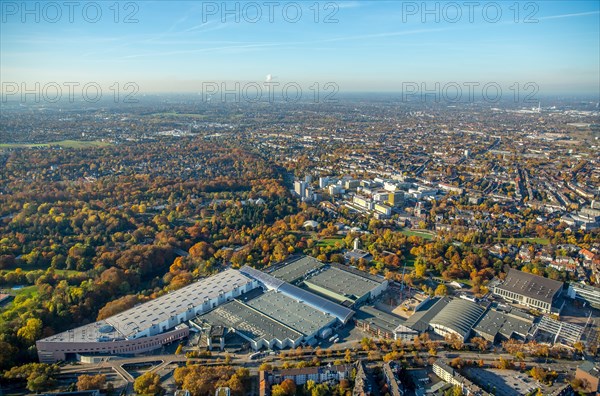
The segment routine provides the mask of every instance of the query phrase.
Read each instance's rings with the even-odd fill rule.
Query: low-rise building
[[[340,380],[349,378],[352,370],[355,366],[351,364],[344,365],[329,365],[325,366],[275,370],[259,371],[260,396],[267,396],[271,394],[270,390],[273,385],[279,384],[288,379],[292,380],[297,385],[303,385],[310,380],[319,383],[333,381],[339,382]]]
[[[507,301],[533,308],[545,313],[559,312],[561,307],[555,307],[556,303],[562,291],[563,286],[563,282],[561,282],[535,275],[510,268],[503,282],[495,286],[493,292],[494,294],[503,298]]]
[[[593,286],[583,284],[579,283],[571,282],[568,288],[567,294],[570,298],[579,300],[584,302],[597,309],[600,309],[600,288]]]
[[[493,343],[505,340],[512,338],[524,341],[529,333],[533,325],[534,318],[533,316],[515,309],[502,310],[496,309],[489,309],[482,317],[473,329],[475,334]]]
[[[404,319],[395,315],[382,311],[374,307],[368,306],[363,306],[357,310],[354,317],[356,326],[376,337],[396,340],[400,339],[404,341],[412,341],[419,333],[403,325]]]
[[[461,388],[463,395],[484,396],[492,396],[483,390],[478,386],[445,363],[439,360],[437,360],[433,365],[433,371],[439,378],[448,383]]]

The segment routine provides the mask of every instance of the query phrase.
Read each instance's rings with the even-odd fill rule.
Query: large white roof
[[[126,336],[136,333],[164,321],[185,311],[200,306],[206,301],[216,298],[220,295],[231,291],[253,281],[236,270],[230,269],[210,277],[200,280],[180,289],[120,313],[105,320]]]

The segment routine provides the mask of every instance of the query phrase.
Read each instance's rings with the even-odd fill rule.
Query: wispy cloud
[[[364,40],[381,38],[402,36],[411,35],[416,35],[420,34],[451,30],[451,28],[432,28],[428,29],[422,29],[408,30],[392,32],[388,32],[369,34],[361,35],[345,36],[320,40],[318,42],[326,42],[347,41]]]
[[[536,19],[544,20],[555,19],[567,18],[584,16],[593,15],[599,15],[600,11],[591,11],[589,12],[573,13],[557,15],[540,17]]]
[[[368,2],[350,1],[343,1],[335,3],[338,8],[341,9],[357,8],[368,4]]]
[[[306,41],[286,42],[239,42],[232,45],[227,45],[205,48],[161,52],[153,51],[145,53],[131,54],[124,57],[124,59],[130,59],[146,57],[172,56],[177,55],[192,54],[208,52],[239,51],[247,51],[253,49],[263,49],[269,47],[302,48],[306,48],[315,49],[317,45],[325,43],[348,41],[370,40],[388,37],[392,37],[422,34],[446,30],[450,28],[435,28],[433,29],[422,29],[372,34],[346,36]],[[198,42],[188,41],[187,44],[207,44],[207,42]]]
[[[214,52],[232,50],[241,50],[255,48],[271,47],[284,45],[284,43],[253,43],[255,44],[238,45],[234,45],[214,47],[206,48],[183,50],[162,52],[152,52],[128,55],[123,58],[126,59],[130,59],[146,57],[157,57],[179,55],[191,54],[209,52]]]

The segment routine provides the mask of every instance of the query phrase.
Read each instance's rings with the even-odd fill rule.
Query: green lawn
[[[65,276],[68,276],[77,275],[85,273],[84,271],[70,270],[55,269],[55,273],[58,274]]]
[[[101,147],[105,147],[111,144],[107,142],[97,141],[86,141],[66,140],[54,142],[34,144],[10,143],[0,143],[0,148],[33,148],[55,146],[59,146],[65,148],[75,148],[79,149],[84,148]]]
[[[61,269],[57,269],[56,268],[55,273],[60,275],[67,276],[82,274],[85,272],[83,271],[71,270]],[[48,268],[21,268],[22,272],[26,274],[27,272],[42,270],[44,271]],[[14,269],[3,269],[5,270],[0,270],[0,275],[3,275],[9,272],[14,271]]]
[[[11,290],[11,292],[15,292],[15,296],[21,296],[21,295],[25,296],[30,297],[34,296],[38,294],[37,286],[33,285],[31,286],[23,287],[23,288],[16,290]]]
[[[425,231],[421,231],[406,229],[406,228],[401,230],[402,233],[408,236],[418,236],[424,238],[422,239],[430,240],[434,239],[434,235],[432,233]]]
[[[337,243],[341,243],[343,246],[344,242],[342,238],[325,238],[327,239],[322,239],[317,242],[317,246],[333,246]]]

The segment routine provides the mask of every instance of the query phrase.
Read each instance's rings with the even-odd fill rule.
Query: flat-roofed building
[[[377,203],[374,206],[375,211],[380,213],[386,216],[390,216],[391,214],[391,207],[386,205]]]
[[[579,283],[571,282],[568,288],[567,295],[571,298],[580,300],[588,304],[594,308],[600,309],[600,288],[593,286],[586,285]]]
[[[213,326],[221,326],[236,333],[248,342],[253,350],[258,350],[262,348],[267,348],[272,349],[276,347],[281,349],[289,347],[294,348],[300,345],[303,339],[304,335],[290,327],[237,300],[233,300],[216,308],[209,312],[199,316],[196,320],[201,323],[205,322],[209,323]]]
[[[372,200],[363,196],[355,195],[354,194],[352,202],[360,207],[364,209],[371,210],[372,210],[374,204]]]
[[[183,323],[259,286],[258,282],[236,270],[230,269],[210,277],[200,280],[180,289],[100,321],[57,334],[37,341],[38,358],[42,362],[51,362],[68,359],[83,354],[89,355],[100,354],[124,354],[131,355],[150,351],[161,347],[165,344],[187,337],[190,329]]]
[[[381,338],[392,339],[412,340],[419,333],[403,325],[405,321],[403,318],[380,310],[374,307],[368,306],[363,306],[357,310],[354,317],[356,326],[373,335]]]
[[[533,326],[534,317],[523,312],[515,310],[504,311],[493,309],[489,309],[482,317],[473,330],[478,335],[493,343],[512,338],[514,339],[525,340]]]
[[[302,302],[307,305],[337,318],[342,324],[346,324],[354,314],[352,310],[339,304],[333,302],[327,299],[296,286],[276,278],[271,275],[250,267],[244,266],[239,270],[244,274],[256,280],[266,290],[274,290],[282,293],[289,297]]]
[[[470,380],[460,374],[447,364],[439,359],[433,364],[433,370],[434,374],[444,381],[454,386],[460,387],[463,395],[474,396],[492,396]]]
[[[304,278],[319,269],[325,266],[325,264],[315,258],[308,256],[301,256],[284,262],[277,266],[277,268],[268,273],[273,276],[286,282],[293,283]]]
[[[280,292],[270,291],[246,302],[247,305],[285,325],[303,334],[305,342],[310,343],[312,339],[318,336],[337,322],[337,317],[325,313],[290,297]]]
[[[494,287],[493,293],[503,298],[507,301],[536,309],[544,313],[553,313],[553,307],[561,293],[563,286],[563,282],[561,282],[524,272],[513,269],[509,269],[508,273],[503,282]],[[558,311],[555,308],[554,312]]]
[[[330,382],[338,382],[343,379],[348,379],[352,373],[352,369],[356,367],[351,364],[344,365],[331,365],[315,367],[310,367],[287,369],[277,369],[259,372],[260,392],[261,396],[271,395],[270,389],[273,385],[281,383],[287,379],[292,380],[298,386],[303,385],[312,379],[315,383]]]
[[[388,197],[388,203],[393,207],[403,206],[405,200],[404,197],[404,192],[400,191],[396,191],[394,192],[389,194]]]
[[[318,272],[312,276],[304,280],[304,285],[309,289],[341,303],[348,302],[355,305],[377,296],[387,289],[388,283],[387,279],[379,282],[365,276],[361,276],[349,271],[344,270],[340,268],[332,266]]]

